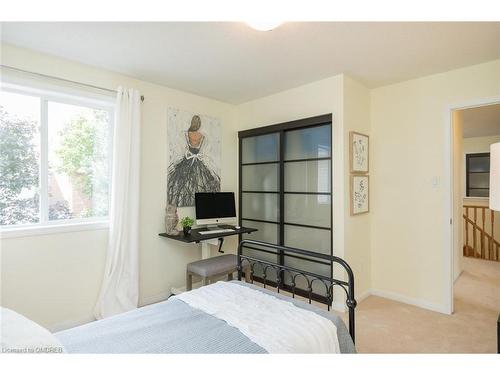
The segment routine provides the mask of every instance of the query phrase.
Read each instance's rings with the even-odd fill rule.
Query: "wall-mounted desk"
[[[182,231],[177,235],[169,235],[165,233],[160,233],[159,236],[186,243],[202,243],[202,259],[210,258],[210,250],[208,240],[211,240],[236,235],[252,233],[258,230],[254,228],[241,227],[237,229],[233,226],[227,225],[219,225],[219,229],[234,229],[230,232],[215,233],[211,234],[200,234],[199,231],[206,231],[206,228],[200,228],[192,229],[189,235],[185,236]]]
[[[206,259],[210,257],[210,245],[208,241],[235,235],[246,234],[258,231],[254,228],[241,227],[237,229],[233,226],[225,225],[219,225],[219,229],[234,229],[230,232],[226,232],[210,234],[200,234],[199,231],[206,231],[206,228],[200,228],[192,229],[189,235],[185,236],[182,231],[176,236],[169,235],[165,233],[160,233],[159,236],[189,244],[190,243],[202,243],[202,259]],[[175,295],[183,292],[187,289],[184,287],[171,287],[171,293]]]

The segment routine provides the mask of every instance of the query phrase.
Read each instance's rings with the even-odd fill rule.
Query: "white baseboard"
[[[456,275],[454,279],[454,283],[456,282],[463,272],[463,269],[459,271],[458,275]]]
[[[344,300],[343,302],[334,302],[332,306],[332,310],[343,313],[347,312],[347,308]],[[356,296],[356,300],[358,304],[369,296],[371,295],[371,290],[366,290],[366,291]]]
[[[356,296],[356,300],[358,304],[359,303],[371,295],[371,289],[369,289]]]
[[[450,314],[445,306],[424,300],[410,297],[400,294],[394,292],[386,291],[378,289],[370,289],[369,294],[380,297],[411,305],[425,309],[445,314]]]

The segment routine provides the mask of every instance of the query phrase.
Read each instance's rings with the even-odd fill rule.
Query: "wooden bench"
[[[193,262],[187,265],[186,278],[186,291],[192,290],[193,275],[201,277],[203,285],[208,285],[211,279],[220,278],[226,276],[228,280],[233,280],[233,273],[237,271],[237,256],[233,254],[227,254],[218,256]],[[245,278],[248,283],[249,272],[245,272]]]

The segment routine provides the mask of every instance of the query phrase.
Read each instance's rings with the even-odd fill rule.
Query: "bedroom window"
[[[332,135],[331,114],[281,124],[247,130],[240,132],[239,207],[240,225],[259,229],[251,235],[243,235],[242,238],[259,240],[270,243],[298,248],[328,255],[332,255],[332,154]],[[245,254],[262,259],[300,268],[332,277],[332,267],[331,263],[270,252],[264,253],[247,246],[243,249]],[[286,289],[292,284],[288,274],[281,276],[282,283],[281,287]],[[314,298],[320,300],[325,291],[313,284]],[[268,272],[265,278],[272,282],[277,280],[276,275]],[[298,288],[304,291],[307,287],[302,280],[296,280]],[[254,269],[256,280],[262,275],[262,270]]]
[[[80,224],[107,221],[109,207],[110,175],[112,142],[113,103],[90,98],[12,86],[5,86],[0,92],[0,224],[2,230],[43,227],[66,224]]]

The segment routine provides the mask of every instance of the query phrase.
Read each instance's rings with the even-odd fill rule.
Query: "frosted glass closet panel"
[[[279,163],[274,164],[266,164],[246,165],[242,166],[242,191],[270,191],[277,192],[279,189]]]
[[[285,135],[285,160],[303,159],[307,159],[325,157],[330,157],[331,153],[331,125],[326,125],[322,126],[312,127],[297,130],[287,131]]]
[[[288,246],[301,249],[306,249],[315,252],[330,255],[331,251],[331,234],[330,230],[302,227],[289,225],[285,225],[285,246]]]
[[[261,193],[242,193],[242,218],[277,222],[278,220],[279,194]]]
[[[245,227],[255,228],[259,231],[248,234],[244,234],[242,237],[245,239],[250,239],[277,244],[279,237],[279,228],[278,224],[250,221],[242,220],[242,225]]]
[[[285,194],[285,210],[284,215],[285,223],[292,223],[329,228],[331,225],[331,196],[327,195]]]
[[[273,161],[277,161],[279,158],[279,133],[272,133],[274,134],[269,134],[251,137],[242,139],[242,158],[241,162],[244,164],[249,163],[256,163]]]
[[[285,192],[331,192],[331,160],[309,160],[309,161],[285,163],[284,167],[285,183]]]
[[[331,255],[331,231],[327,230],[287,225],[285,225],[285,246],[294,247],[328,255]],[[314,262],[296,259],[285,255],[284,260],[284,264],[290,266],[295,267],[315,273],[329,276],[331,271],[330,265],[321,264]],[[325,295],[324,290],[320,285],[313,285],[313,292],[320,295]],[[307,289],[307,285],[303,279],[297,279],[297,287],[303,289]],[[291,286],[291,278],[285,274],[285,282]]]
[[[248,221],[242,220],[242,226],[254,228],[259,230],[250,234],[246,234],[241,237],[244,239],[251,239],[276,244],[279,242],[279,228],[278,224],[264,223],[260,222]],[[274,263],[278,262],[278,253],[272,249],[266,247],[265,249],[268,251],[274,252],[274,254],[259,251],[244,247],[242,252],[246,255],[254,257],[262,260],[269,261]],[[261,267],[257,267],[254,271],[254,276],[262,277],[263,275]],[[272,281],[276,281],[276,277],[275,273],[268,273],[267,278]],[[258,244],[250,246],[259,248]]]

